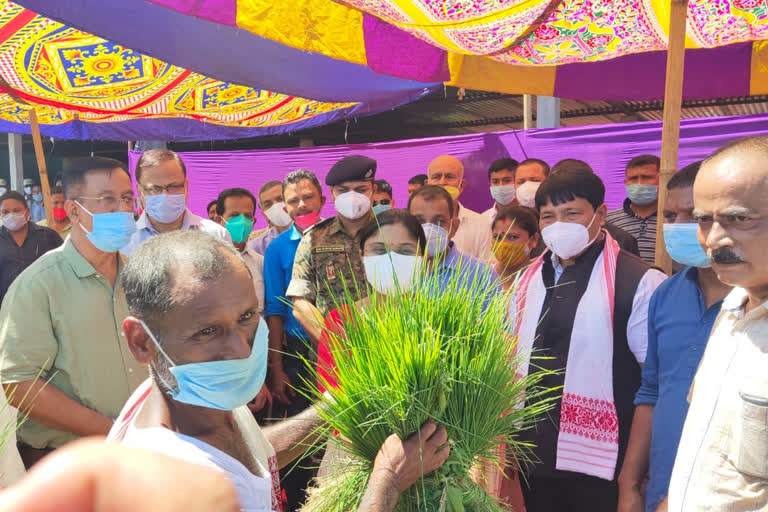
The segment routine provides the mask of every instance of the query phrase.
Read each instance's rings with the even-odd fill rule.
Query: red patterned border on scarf
[[[595,399],[572,394],[564,393],[561,410],[561,431],[599,442],[618,444],[618,417],[614,404],[608,401]]]

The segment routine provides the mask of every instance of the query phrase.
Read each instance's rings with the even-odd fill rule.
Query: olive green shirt
[[[71,232],[72,228],[72,224],[70,221],[59,234],[60,235],[62,239],[66,239],[69,235]],[[49,227],[46,219],[44,219],[38,222],[37,221],[37,225],[47,227]],[[53,229],[53,227],[50,228]]]
[[[366,275],[360,252],[360,241],[359,236],[352,237],[346,233],[337,217],[323,220],[304,232],[296,252],[291,280],[285,295],[290,298],[304,298],[313,303],[324,317],[339,305],[346,304],[345,295],[345,285],[355,300],[365,297],[367,293]],[[368,215],[373,219],[373,212]]]
[[[147,376],[147,369],[135,361],[127,345],[122,329],[122,322],[129,314],[119,275],[114,289],[75,248],[68,238],[62,246],[45,254],[19,275],[6,294],[0,313],[0,380],[3,384],[28,381],[41,377],[79,403],[106,416],[115,418],[133,391]],[[30,419],[19,428],[18,436],[21,441],[35,448],[55,448],[75,439],[77,435],[50,428]]]

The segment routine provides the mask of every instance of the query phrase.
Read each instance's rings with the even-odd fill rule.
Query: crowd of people
[[[607,210],[604,183],[586,161],[500,158],[487,169],[491,209],[476,213],[460,202],[466,183],[462,161],[451,155],[436,156],[424,173],[408,180],[408,203],[396,209],[392,188],[371,158],[357,154],[340,159],[327,173],[324,187],[312,171],[300,168],[252,193],[248,188],[228,188],[208,204],[205,219],[187,209],[189,183],[183,159],[168,149],[149,149],[136,162],[135,182],[122,162],[94,157],[74,160],[52,190],[53,220],[48,227],[39,185],[24,181],[24,195],[0,183],[0,379],[9,403],[27,415],[18,431],[18,451],[7,445],[0,470],[7,474],[17,452],[26,468],[52,460],[48,455],[80,437],[95,436],[215,469],[226,475],[243,510],[300,510],[319,464],[306,450],[323,422],[303,388],[315,375],[304,361],[316,359],[332,385],[333,358],[324,347],[325,330],[340,327],[349,308],[371,308],[368,294],[411,293],[415,269],[423,265],[442,283],[454,276],[485,276],[493,293],[508,293],[510,329],[531,370],[545,370],[542,385],[551,391],[536,398],[554,404],[533,429],[519,433],[533,448],[532,462],[504,468],[506,484],[494,486],[494,495],[517,510],[544,511],[768,510],[768,267],[761,255],[768,243],[768,136],[738,140],[676,173],[667,184],[662,223],[664,245],[675,263],[671,278],[654,266],[660,174],[658,157],[643,154],[629,161],[625,172],[626,198],[621,208]],[[424,473],[443,465],[449,452],[445,428],[429,423],[407,440],[392,436],[382,447],[359,510],[392,511],[400,495]],[[338,215],[323,219],[320,212],[330,198]],[[267,229],[253,231],[257,214],[268,220]]]

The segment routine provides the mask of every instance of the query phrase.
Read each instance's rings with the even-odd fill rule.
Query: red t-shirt
[[[318,346],[318,355],[317,368],[319,377],[318,382],[318,388],[322,394],[328,389],[324,385],[325,381],[332,388],[337,387],[335,375],[336,373],[336,366],[330,346],[330,339],[327,331],[329,331],[339,336],[343,335],[344,331],[343,327],[345,322],[350,318],[351,310],[349,306],[345,305],[337,309],[333,310],[325,317],[324,322],[327,330],[323,331]]]

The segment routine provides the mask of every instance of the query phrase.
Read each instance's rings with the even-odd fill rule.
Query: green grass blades
[[[488,273],[441,272],[433,265],[421,265],[414,290],[406,294],[383,296],[370,292],[370,305],[352,309],[341,336],[327,331],[337,368],[335,376],[338,386],[325,396],[314,390],[321,414],[339,434],[340,445],[356,463],[323,481],[311,492],[305,511],[354,511],[361,497],[375,458],[385,439],[394,432],[404,439],[414,433],[430,418],[445,426],[449,435],[452,453],[445,466],[432,475],[426,475],[400,498],[397,511],[473,512],[494,512],[504,510],[469,478],[470,471],[480,458],[498,462],[499,445],[505,444],[520,458],[527,459],[530,448],[517,440],[518,433],[532,426],[549,406],[546,401],[530,408],[524,400],[547,393],[539,385],[542,373],[534,373],[522,378],[524,360],[515,353],[516,341],[507,318],[510,294],[503,294]],[[350,292],[337,303],[355,303]]]

